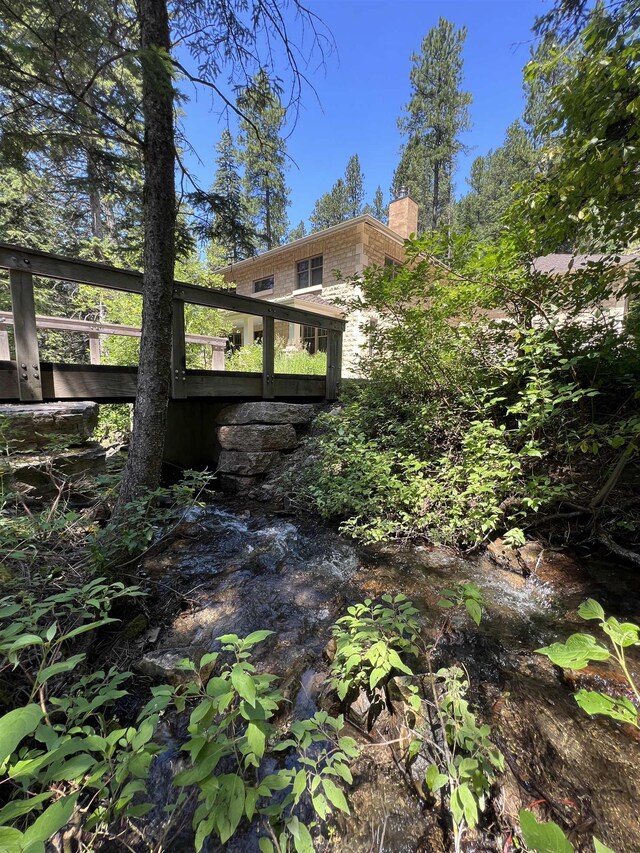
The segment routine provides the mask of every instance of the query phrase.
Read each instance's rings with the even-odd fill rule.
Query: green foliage
[[[561,828],[555,822],[539,822],[533,814],[526,810],[522,810],[519,815],[521,832],[528,849],[537,853],[574,853],[574,847],[567,838]],[[614,853],[614,851],[594,837],[593,840],[595,853]]]
[[[95,565],[101,568],[107,568],[124,555],[137,557],[148,548],[159,531],[166,532],[182,521],[190,510],[202,505],[199,497],[212,476],[208,471],[187,471],[183,472],[183,478],[174,485],[146,491],[142,496],[127,503],[121,516],[115,522],[111,522],[87,537],[87,543]],[[106,477],[102,478],[103,485],[111,484],[114,499],[119,487],[119,478]]]
[[[400,672],[411,674],[411,670],[401,657],[417,653],[418,623],[416,619],[417,611],[402,593],[395,596],[385,595],[376,603],[369,599],[349,607],[346,615],[340,618],[335,625],[332,632],[336,642],[336,652],[331,668],[331,684],[342,700],[360,687],[370,692],[386,683],[392,674]]]
[[[358,155],[354,154],[349,160],[346,167],[344,176],[338,179],[331,189],[317,200],[309,218],[312,231],[321,230],[358,216],[363,212],[364,192],[363,184],[364,180]]]
[[[464,606],[476,625],[480,624],[482,613],[483,597],[481,592],[475,584],[471,583],[460,583],[453,589],[446,589],[441,591],[442,598],[438,601],[438,606],[445,609]]]
[[[324,517],[339,520],[343,531],[369,542],[393,536],[424,536],[436,543],[478,543],[505,530],[512,545],[522,545],[527,527],[567,499],[584,506],[609,495],[622,469],[616,467],[623,454],[634,458],[640,424],[636,388],[640,367],[634,323],[618,330],[597,308],[598,302],[612,297],[620,272],[609,258],[553,278],[526,267],[521,256],[505,243],[499,251],[473,244],[465,237],[434,236],[407,245],[406,266],[392,270],[377,266],[363,271],[361,299],[353,299],[353,309],[374,311],[381,320],[370,328],[371,355],[360,361],[367,382],[352,390],[342,409],[320,419],[309,465],[299,473],[294,497],[303,507],[305,501]],[[637,529],[639,519],[626,513],[603,515],[601,523],[612,535]],[[452,251],[450,268],[438,259],[449,244]],[[561,311],[563,324],[553,319]]]
[[[276,341],[274,364],[275,373],[315,375],[326,375],[327,353],[318,352],[311,354],[305,349],[295,352],[286,352],[281,341]],[[242,348],[227,355],[226,369],[245,372],[262,372],[262,345],[260,341]]]
[[[272,631],[256,631],[243,639],[232,634],[219,637],[223,652],[207,654],[201,659],[198,677],[176,692],[174,701],[179,711],[196,702],[190,715],[189,738],[181,748],[190,754],[192,766],[176,775],[174,782],[177,786],[197,785],[198,803],[193,820],[196,837],[196,850],[201,850],[208,836],[215,834],[223,844],[230,840],[244,818],[250,821],[258,814],[267,822],[269,836],[260,840],[261,850],[306,853],[314,850],[310,832],[295,813],[302,801],[310,802],[318,818],[323,822],[334,808],[349,814],[346,798],[336,781],[340,779],[350,784],[353,780],[348,764],[359,753],[352,738],[339,736],[345,721],[319,711],[310,719],[293,722],[284,738],[273,745],[274,752],[295,750],[296,765],[263,775],[257,774],[270,743],[278,739],[273,719],[283,696],[274,686],[275,675],[257,673],[250,659],[253,647],[271,635]],[[213,676],[206,680],[203,669],[219,663]],[[185,670],[196,669],[190,661],[184,661]],[[224,767],[225,773],[213,775],[218,766]]]
[[[442,669],[430,677],[433,695],[437,703],[437,725],[444,738],[445,749],[443,754],[428,743],[427,750],[431,752],[432,762],[426,771],[425,782],[433,796],[440,791],[440,797],[448,792],[449,802],[457,845],[467,826],[472,829],[478,824],[479,814],[485,809],[489,792],[498,774],[504,770],[504,757],[490,739],[490,726],[480,725],[466,698],[469,682],[462,670],[456,666]]]
[[[69,654],[77,639],[115,621],[107,614],[115,600],[135,598],[143,593],[136,587],[125,587],[122,583],[109,584],[98,578],[80,587],[66,586],[61,591],[44,596],[29,592],[0,600],[0,666],[20,671],[14,703],[27,703],[0,716],[0,771],[11,786],[11,796],[0,810],[0,841],[31,853],[45,850],[45,843],[68,823],[76,807],[82,801],[84,830],[94,839],[105,834],[122,821],[131,821],[144,815],[152,806],[141,801],[150,762],[161,749],[152,741],[159,716],[143,710],[134,726],[120,726],[113,714],[114,703],[128,692],[122,688],[132,673],[102,670],[79,676],[78,670],[85,667],[86,653]]]
[[[579,608],[579,615],[586,620],[597,621],[604,634],[608,637],[611,650],[599,643],[593,636],[585,634],[572,634],[565,643],[555,643],[550,646],[535,650],[545,656],[558,666],[577,670],[583,669],[592,661],[600,661],[613,660],[622,672],[638,702],[640,702],[640,692],[629,672],[625,655],[625,649],[635,646],[640,646],[640,627],[633,623],[622,623],[614,617],[606,617],[602,607],[596,600],[588,599]],[[637,708],[627,697],[612,697],[597,691],[589,691],[582,689],[575,694],[576,703],[588,714],[598,714],[640,728],[640,716]]]

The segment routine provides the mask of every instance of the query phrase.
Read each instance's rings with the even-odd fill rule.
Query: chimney
[[[410,197],[406,186],[401,186],[398,190],[395,199],[389,203],[389,228],[399,235],[399,236],[406,240],[412,233],[417,233],[418,229],[418,204]]]

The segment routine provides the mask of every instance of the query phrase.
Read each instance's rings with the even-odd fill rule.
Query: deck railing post
[[[329,329],[327,333],[327,363],[326,386],[326,400],[335,400],[338,395],[341,376],[342,356],[342,332]]]
[[[43,399],[42,390],[34,294],[32,273],[10,269],[9,274],[14,327],[19,397],[21,401],[39,401]]]
[[[11,355],[10,351],[8,331],[4,328],[0,328],[0,361],[7,361],[11,360]]]
[[[180,399],[187,397],[186,378],[186,349],[185,334],[184,301],[181,299],[173,298],[172,325],[172,353],[171,376],[171,394],[173,398]]]
[[[90,364],[94,364],[99,365],[101,362],[101,354],[100,337],[97,332],[89,332],[88,339],[89,337]]]
[[[274,384],[275,350],[275,328],[273,316],[263,316],[263,323],[262,348],[262,373],[263,371],[262,394],[263,398],[268,399],[273,398],[275,393]]]

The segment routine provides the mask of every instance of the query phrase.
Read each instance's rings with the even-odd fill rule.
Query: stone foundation
[[[296,430],[307,426],[314,416],[313,405],[273,402],[265,402],[235,404],[224,408],[216,418],[217,439],[220,447],[217,466],[220,477],[220,484],[223,490],[232,493],[241,493],[258,484],[264,476],[277,465],[283,453],[293,451],[298,445],[298,435]]]

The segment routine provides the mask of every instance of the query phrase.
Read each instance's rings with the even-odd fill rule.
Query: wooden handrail
[[[89,335],[91,359],[99,358],[98,335],[105,334],[140,335],[138,328],[86,321],[36,316],[32,277],[37,276],[134,293],[143,294],[143,275],[137,271],[121,269],[104,264],[74,259],[0,242],[0,268],[9,271],[13,312],[0,312],[0,323],[13,323],[14,329],[19,399],[27,401],[42,400],[41,374],[36,331],[38,327],[70,331],[84,331]],[[333,400],[337,393],[341,370],[342,335],[345,327],[345,320],[238,294],[175,281],[173,289],[172,355],[172,397],[186,397],[187,381],[185,343],[199,343],[212,345],[215,353],[220,351],[209,336],[185,335],[184,304],[188,303],[235,313],[254,315],[263,317],[263,397],[268,398],[274,395],[274,320],[326,329],[329,337],[328,366],[326,380],[326,397]],[[0,360],[8,356],[8,341],[6,333],[0,335]]]

